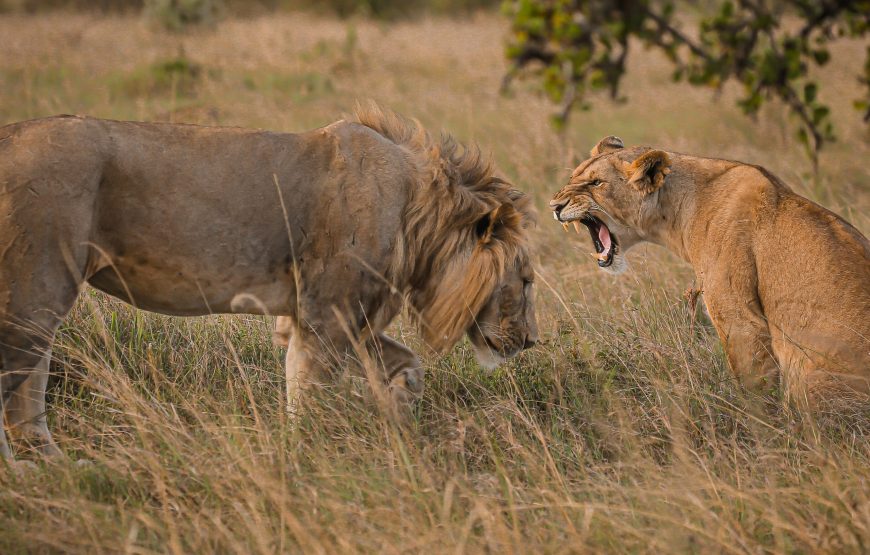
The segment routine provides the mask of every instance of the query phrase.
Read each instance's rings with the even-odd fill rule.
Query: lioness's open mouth
[[[574,226],[575,230],[579,233],[579,222],[585,225],[589,231],[596,251],[594,255],[597,260],[599,267],[605,268],[611,266],[618,248],[618,243],[616,237],[612,233],[604,222],[592,215],[588,213],[579,219],[571,222]],[[562,224],[567,231],[568,222],[562,222]]]

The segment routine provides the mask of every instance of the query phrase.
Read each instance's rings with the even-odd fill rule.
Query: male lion
[[[732,161],[701,158],[642,147],[626,148],[618,137],[605,137],[593,148],[588,159],[575,169],[569,183],[549,202],[557,221],[584,225],[590,230],[600,267],[616,272],[625,267],[624,252],[644,240],[668,247],[692,265],[712,321],[724,345],[731,369],[751,385],[761,386],[780,376],[786,391],[802,402],[866,395],[870,390],[870,244],[856,229],[835,214],[799,196],[763,168]]]
[[[286,365],[289,402],[299,386],[326,378],[330,361],[324,353],[348,354],[363,345],[377,362],[394,399],[404,403],[421,393],[423,369],[414,353],[381,333],[406,301],[428,344],[438,352],[452,346],[466,331],[482,362],[495,363],[533,345],[537,336],[531,289],[533,274],[527,237],[532,214],[528,198],[495,176],[476,148],[459,147],[448,135],[436,141],[419,125],[373,107],[356,111],[357,122],[343,121],[299,135],[254,130],[111,121],[62,115],[0,127],[0,350],[6,423],[14,435],[36,440],[43,454],[59,454],[46,426],[44,394],[53,335],[85,282],[145,310],[177,315],[242,312],[281,315],[279,335],[289,343]],[[10,451],[0,426],[0,452],[9,459]]]

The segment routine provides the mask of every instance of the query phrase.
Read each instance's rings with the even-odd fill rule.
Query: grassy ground
[[[589,238],[564,235],[546,216],[545,200],[565,182],[572,166],[602,135],[617,134],[630,143],[762,163],[801,191],[870,232],[870,153],[866,130],[850,105],[865,44],[842,44],[822,76],[823,98],[832,104],[841,140],[823,154],[820,177],[811,179],[785,110],[770,106],[754,124],[736,110],[730,89],[716,102],[711,92],[669,84],[667,64],[639,50],[624,85],[630,103],[618,106],[599,99],[591,112],[578,113],[566,137],[556,136],[546,122],[552,108],[520,82],[511,97],[499,97],[504,21],[492,15],[465,21],[430,20],[392,25],[324,20],[297,15],[224,22],[215,31],[181,37],[154,31],[135,18],[0,16],[0,123],[65,112],[121,119],[164,120],[302,130],[334,121],[358,99],[369,98],[489,148],[506,176],[534,195],[543,217],[536,231],[541,259],[537,291],[542,344],[490,375],[477,366],[466,343],[444,358],[427,358],[428,385],[412,429],[398,429],[381,417],[360,379],[348,377],[313,401],[297,424],[289,422],[283,409],[282,352],[271,346],[269,320],[255,317],[168,318],[135,311],[92,290],[83,295],[57,341],[50,423],[66,453],[94,461],[88,468],[57,462],[20,475],[0,470],[0,553],[295,552],[538,552],[857,553],[870,551],[870,418],[831,415],[815,419],[788,409],[765,415],[731,378],[714,334],[701,315],[694,319],[682,294],[693,282],[687,266],[659,248],[644,248],[630,256],[633,270],[617,279],[598,272],[588,256]],[[400,322],[393,331],[413,347],[419,340]]]

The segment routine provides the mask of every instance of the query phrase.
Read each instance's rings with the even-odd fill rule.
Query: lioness
[[[599,266],[611,272],[625,268],[624,253],[645,240],[669,248],[692,265],[710,317],[724,345],[731,369],[750,384],[763,385],[782,377],[786,390],[802,402],[870,393],[870,245],[865,237],[837,215],[800,196],[763,168],[727,160],[700,158],[643,147],[625,148],[621,140],[612,136],[601,140],[573,173],[569,183],[549,202],[559,223],[584,224],[591,233]]]
[[[286,362],[288,402],[292,402],[298,386],[328,378],[328,352],[343,356],[363,344],[377,361],[396,402],[406,402],[422,392],[423,369],[414,353],[381,333],[407,301],[427,343],[438,352],[449,348],[466,332],[483,363],[494,364],[534,344],[537,334],[532,298],[533,271],[526,234],[532,217],[529,199],[496,176],[475,147],[462,148],[447,135],[436,141],[419,125],[373,107],[356,111],[356,122],[340,121],[308,133],[290,134],[243,129],[112,121],[63,115],[0,127],[0,355],[2,359],[2,401],[9,431],[36,441],[44,454],[60,453],[46,426],[44,396],[53,335],[85,283],[146,310],[175,315],[243,312],[283,316],[278,336],[289,344]],[[11,451],[0,426],[0,453],[9,459]]]

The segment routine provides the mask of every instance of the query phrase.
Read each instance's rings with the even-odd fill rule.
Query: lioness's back
[[[772,328],[775,350],[779,350],[785,367],[788,360],[815,359],[817,366],[833,371],[840,365],[857,370],[870,363],[870,243],[857,229],[832,212],[796,194],[788,194],[783,196],[771,221],[765,232],[757,238],[756,245],[759,282],[759,295]]]

